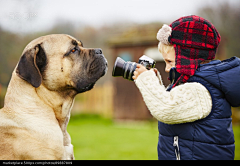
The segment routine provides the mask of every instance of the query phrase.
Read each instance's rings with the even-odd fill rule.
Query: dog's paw
[[[64,152],[64,156],[63,159],[66,160],[74,160],[75,159],[74,156],[73,149],[73,145],[71,144],[67,146],[64,146],[65,150]]]

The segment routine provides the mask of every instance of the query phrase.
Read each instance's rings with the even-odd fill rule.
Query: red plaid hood
[[[189,16],[182,17],[170,24],[171,29],[172,27],[172,32],[168,39],[168,42],[173,45],[176,53],[176,68],[178,72],[182,74],[177,82],[181,82],[185,83],[195,72],[198,66],[202,61],[207,60],[211,60],[215,58],[216,51],[218,46],[220,42],[220,36],[218,32],[211,22],[205,19],[198,16],[193,15]]]

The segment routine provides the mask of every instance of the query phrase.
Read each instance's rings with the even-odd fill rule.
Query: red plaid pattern
[[[176,55],[176,68],[178,72],[183,75],[179,78],[179,81],[184,83],[188,80],[190,76],[194,75],[199,63],[205,60],[211,60],[215,58],[216,50],[220,42],[221,37],[215,27],[207,20],[198,16],[193,15],[191,16],[182,17],[172,23],[170,26],[172,29],[172,33],[168,39],[169,43],[173,45],[175,49]]]

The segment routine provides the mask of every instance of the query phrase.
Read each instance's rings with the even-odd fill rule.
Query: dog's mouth
[[[76,91],[78,91],[78,93],[82,93],[90,90],[94,87],[95,83],[90,83],[92,84],[89,84],[86,86],[82,88],[80,88]]]
[[[108,70],[108,64],[106,59],[105,58],[106,62],[106,63],[101,76],[102,78],[105,74],[106,76],[106,74]]]
[[[89,69],[88,70],[90,75],[94,74],[98,75],[99,72],[101,78],[103,76],[107,73],[108,68],[108,64],[107,60],[104,56],[104,54],[103,56],[102,54],[97,57],[99,58],[95,58],[91,63],[89,66]]]

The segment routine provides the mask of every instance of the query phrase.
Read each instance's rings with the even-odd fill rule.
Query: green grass
[[[240,160],[240,126],[233,126],[234,133],[235,143],[235,160]]]
[[[74,154],[76,160],[136,160],[157,160],[157,147],[158,139],[157,122],[127,122],[115,123],[111,120],[102,118],[98,116],[94,115],[91,116],[87,115],[78,115],[71,117],[68,127],[68,131],[72,139],[72,143],[74,147]],[[235,152],[235,159],[240,159],[240,126],[235,126],[234,129],[236,149]]]

